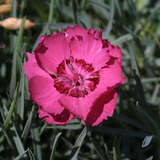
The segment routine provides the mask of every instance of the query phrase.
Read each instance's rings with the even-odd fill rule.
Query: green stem
[[[49,13],[48,20],[48,25],[47,34],[50,34],[49,25],[51,25],[53,21],[54,5],[54,0],[51,0],[50,3]]]

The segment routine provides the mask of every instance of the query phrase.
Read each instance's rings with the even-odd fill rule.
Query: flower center
[[[94,71],[92,64],[90,64],[86,63],[86,61],[82,59],[74,59],[73,57],[69,57],[71,58],[64,60],[59,64],[57,68],[57,73],[55,78],[54,76],[54,87],[62,94],[63,94],[74,97],[84,97],[91,92],[95,90],[96,87],[99,82],[99,73],[98,71]]]

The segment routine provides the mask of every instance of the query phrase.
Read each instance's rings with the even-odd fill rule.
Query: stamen
[[[94,91],[96,87],[99,82],[99,72],[97,71],[95,72],[93,67],[92,64],[87,63],[85,60],[81,59],[75,59],[72,57],[70,57],[70,58],[64,61],[64,60],[61,62],[57,68],[57,76],[52,78],[54,78],[54,87],[62,94],[78,98],[80,97],[84,97],[90,93],[90,92]]]

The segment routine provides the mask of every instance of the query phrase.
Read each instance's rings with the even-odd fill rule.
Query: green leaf
[[[18,91],[19,85],[17,85],[17,87],[15,91],[13,100],[10,106],[10,108],[6,118],[4,122],[4,128],[6,129],[8,126],[11,120],[12,115],[14,111],[14,107],[15,108],[18,95]]]
[[[55,153],[54,155],[55,152],[56,146],[56,145],[58,141],[58,140],[62,133],[60,131],[56,136],[54,140],[54,141],[51,154],[50,159],[50,160],[54,160]]]
[[[113,45],[119,45],[128,41],[134,38],[132,36],[131,34],[127,34],[125,35],[124,35],[115,40],[111,42]]]
[[[11,128],[11,131],[13,131],[14,136],[13,134],[13,139],[15,143],[17,150],[19,154],[23,154],[25,152],[23,144],[17,132],[15,125],[14,124]],[[26,153],[24,156],[25,157],[27,157]]]
[[[146,136],[143,141],[142,144],[142,148],[147,147],[150,143],[153,137],[154,136]]]
[[[40,135],[39,128],[36,128],[32,129],[32,136],[35,141],[34,148],[34,153],[37,157],[38,160],[42,160],[42,154],[41,147],[40,143],[41,145],[40,140]]]
[[[128,43],[129,50],[130,56],[131,61],[132,69],[138,77],[140,77],[139,70],[137,64],[135,55],[135,51],[133,47],[132,48],[131,44]]]
[[[47,124],[46,122],[43,126],[42,128],[41,126],[40,132],[40,136],[44,133],[47,128]]]
[[[22,137],[25,141],[30,131],[32,120],[32,119],[34,112],[35,106],[32,106],[32,109],[30,113],[25,126],[22,134]]]
[[[9,138],[8,132],[6,132],[1,123],[0,122],[0,126],[1,126],[3,127],[0,127],[0,134],[2,132],[8,143],[11,148],[13,149],[14,147],[10,137]]]
[[[49,25],[53,22],[53,18],[54,6],[54,0],[50,0],[50,5],[48,6],[50,6],[49,10],[48,23],[48,29],[47,33],[50,34],[49,27]]]
[[[120,16],[122,16],[122,13],[119,0],[115,0],[115,6],[116,6]]]
[[[113,147],[113,160],[118,160],[117,156],[116,147]]]
[[[82,131],[78,137],[73,147],[71,155],[71,160],[77,160],[78,159],[78,155],[83,142],[85,137],[86,137],[87,133],[87,127],[84,127]]]
[[[12,4],[11,15],[12,17],[16,17],[17,15],[17,0],[12,0]]]
[[[102,8],[106,9],[110,9],[109,5],[108,5],[105,3],[101,1],[93,0],[89,0],[89,3],[92,3],[96,5],[96,6],[100,6]]]
[[[23,37],[23,33],[24,29],[25,17],[22,21],[21,26],[19,30],[17,39],[16,40],[16,46],[15,46],[13,55],[12,64],[11,78],[10,87],[10,94],[12,98],[16,85],[17,77],[17,75],[16,77],[18,70],[20,73],[19,67],[21,67],[21,60],[19,58],[20,50],[22,42]]]
[[[28,0],[24,0],[22,1],[21,2],[20,12],[21,18],[23,16],[25,7],[26,7],[27,1]]]
[[[109,159],[106,159],[106,157],[103,150],[101,148],[94,138],[92,138],[92,143],[96,152],[101,160],[107,160]]]
[[[28,160],[36,160],[34,155],[32,151],[29,149],[28,150],[29,157],[30,159]]]
[[[15,158],[15,160],[20,160],[24,158],[24,155],[28,152],[28,148],[27,150]]]
[[[152,95],[151,102],[154,103],[155,103],[159,93],[160,88],[160,84],[157,84],[155,87],[154,91]]]
[[[75,24],[79,24],[78,13],[78,1],[76,0],[72,0],[72,6],[73,10],[74,20]]]
[[[152,156],[146,159],[147,160],[153,160],[154,157]]]
[[[56,125],[53,124],[46,127],[49,129],[50,128],[55,129],[59,129],[72,130],[77,130],[82,128],[82,125],[78,122],[80,121],[74,121],[76,122],[72,121],[70,122],[64,126]]]
[[[19,116],[20,116],[21,120],[25,119],[24,118],[24,67],[22,66],[21,76],[20,83],[19,91],[20,95],[18,98],[18,101],[16,109]]]
[[[115,1],[114,3],[115,0],[112,0],[111,3],[110,17],[109,20],[108,24],[104,32],[105,32],[106,35],[108,35],[112,29],[112,25],[114,16],[115,5]]]

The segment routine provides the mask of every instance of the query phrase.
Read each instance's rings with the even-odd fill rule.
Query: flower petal
[[[27,53],[28,60],[29,61],[25,62],[24,67],[24,74],[26,74],[28,80],[29,80],[35,76],[39,76],[37,75],[47,77],[49,76],[45,71],[41,69],[37,63],[36,58],[35,60],[35,55],[33,54]]]
[[[83,27],[76,25],[72,26],[74,27],[70,27],[70,26],[66,28],[68,29],[62,30],[62,33],[65,33],[65,35],[68,41],[71,41],[69,40],[76,36],[81,36],[83,39],[85,37],[87,32],[88,32],[86,28],[85,30]]]
[[[109,61],[110,57],[106,50],[102,48],[102,43],[101,38],[97,39],[95,37],[93,34],[89,34],[87,33],[85,38],[80,39],[75,37],[76,38],[72,38],[70,41],[71,56],[78,59],[83,59],[88,63],[92,64],[95,69],[98,70],[102,67],[104,67],[107,62]]]
[[[30,96],[33,101],[45,111],[49,113],[59,114],[63,111],[63,107],[57,104],[56,105],[56,100],[61,96],[59,92],[54,88],[54,82],[52,78],[39,76],[36,76],[29,80],[29,86]]]
[[[49,124],[55,124],[64,125],[73,119],[74,117],[68,110],[64,109],[61,113],[56,115],[52,114],[46,112],[40,108],[39,108],[38,112],[39,114],[39,118],[43,119]]]
[[[109,117],[113,115],[114,110],[116,106],[117,100],[117,95],[116,91],[112,89],[113,90],[110,90],[106,92],[105,92],[98,97],[94,102],[92,108],[88,114],[86,119],[87,123],[91,126],[95,126],[99,124],[105,119],[107,119],[107,117]]]
[[[69,111],[77,117],[83,120],[86,120],[86,118],[91,109],[92,106],[95,100],[96,99],[103,93],[107,91],[107,88],[104,86],[103,85],[101,81],[100,82],[95,90],[86,96],[85,97],[81,97],[77,98],[69,96],[63,96],[58,100],[63,104],[64,108],[68,109]]]
[[[105,51],[107,50],[102,49],[98,54],[93,57],[92,62],[93,65],[96,71],[99,70],[106,65],[106,64],[110,59],[110,58],[107,52]]]
[[[64,34],[62,33],[58,33],[60,34],[54,34],[47,36],[42,36],[44,37],[40,38],[41,40],[41,41],[38,46],[34,51],[36,55],[36,59],[37,59],[39,65],[45,70],[49,73],[51,74],[55,74],[57,70],[58,65],[66,58],[68,58],[70,55],[69,47],[66,39]]]
[[[114,58],[118,58],[119,60],[120,63],[122,58],[122,53],[120,47],[119,46],[115,46],[111,45],[111,43],[107,40],[102,40],[103,45],[104,46],[102,47],[107,49],[110,56]]]
[[[92,92],[88,95],[84,97],[74,98],[76,97],[66,96],[62,96],[59,100],[62,104],[64,107],[65,108],[69,110],[72,114],[79,118],[83,120],[86,120],[88,113],[89,113],[94,102],[99,96],[100,95],[105,92],[108,91],[106,90],[108,89],[100,84],[98,84],[97,88]]]
[[[120,64],[118,59],[114,59],[112,58],[108,64],[107,67],[106,67],[101,70],[100,71],[101,82],[102,86],[105,86],[109,88],[113,88],[114,86],[114,88],[119,85],[122,84],[124,84],[125,78],[123,76],[122,71],[121,64]]]
[[[74,115],[79,118],[83,121],[86,120],[89,125],[92,126],[98,125],[100,123],[109,116],[112,116],[114,110],[116,105],[117,99],[117,94],[114,89],[111,89],[107,91],[105,88],[97,88],[97,90],[84,98],[79,98],[79,99],[67,96],[62,97],[60,100],[60,101],[63,105],[66,108]]]

